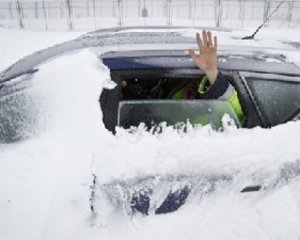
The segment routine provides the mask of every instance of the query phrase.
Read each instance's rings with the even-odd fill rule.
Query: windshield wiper
[[[255,31],[252,35],[248,36],[242,38],[242,40],[250,40],[254,39],[255,36],[259,31],[266,23],[279,9],[282,5],[282,4],[286,2],[288,0],[283,0],[274,10],[265,20]]]

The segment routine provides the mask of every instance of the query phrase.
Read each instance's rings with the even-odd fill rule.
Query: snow
[[[174,0],[170,1],[152,0],[143,1],[139,0],[123,0],[118,3],[115,1],[96,1],[94,4],[88,1],[74,1],[70,4],[71,8],[71,17],[68,16],[68,6],[65,2],[49,1],[45,2],[45,12],[43,11],[42,0],[19,0],[22,14],[21,15],[23,25],[27,29],[44,30],[42,29],[56,30],[66,30],[70,29],[90,31],[95,29],[114,26],[161,25],[170,26],[168,25],[195,26],[214,26],[219,25],[223,27],[258,27],[262,22],[267,11],[270,15],[280,2],[274,1],[269,2],[253,0],[241,1],[234,0],[228,1],[219,1],[199,0],[195,1],[185,0]],[[299,16],[297,15],[300,5],[298,0],[294,0],[285,2],[276,13],[271,18],[267,25],[274,28],[295,28],[299,27]],[[9,1],[3,0],[0,3],[0,17],[2,26],[16,28],[20,27],[19,18],[17,13],[16,4],[9,5]],[[143,17],[145,10],[147,17]]]
[[[300,122],[292,122],[269,129],[239,129],[227,126],[224,132],[213,131],[209,126],[188,129],[187,134],[167,127],[161,134],[151,134],[140,127],[133,135],[122,129],[118,129],[116,136],[104,129],[98,100],[103,87],[111,87],[109,71],[99,60],[93,51],[89,49],[70,53],[42,64],[33,78],[30,93],[38,109],[38,124],[31,138],[17,143],[0,145],[0,239],[8,240],[19,239],[131,239],[300,239],[300,202],[299,177],[286,184],[279,185],[273,189],[252,193],[240,194],[239,189],[249,182],[254,173],[264,177],[270,181],[278,176],[283,164],[293,163],[300,160],[300,151],[298,141],[300,130]],[[99,199],[98,214],[94,216],[89,209],[90,187],[93,178],[92,174],[96,174],[99,183],[103,184],[116,180],[124,180],[143,176],[160,175],[201,174],[225,173],[238,175],[237,181],[223,187],[201,199],[193,198],[175,213],[157,216],[151,215],[147,217],[137,216],[131,217],[116,213],[107,199]],[[2,69],[18,58],[38,49],[76,36],[79,33],[45,33],[0,29],[1,33],[0,43],[1,51],[5,49],[7,58],[0,61]],[[18,41],[18,47],[12,39],[28,39],[25,41]],[[44,37],[42,42],[38,36]]]
[[[61,32],[58,34],[54,32],[44,32],[32,31],[16,30],[12,29],[8,30],[0,27],[0,36],[1,42],[0,47],[0,51],[3,57],[1,58],[0,65],[0,70],[1,72],[8,67],[17,61],[21,58],[34,52],[61,42],[65,41],[70,40],[82,34],[81,32]]]
[[[265,48],[265,53],[277,55],[279,53],[287,56],[287,61],[295,64],[300,67],[300,50],[295,51],[295,48],[285,43],[290,42],[298,42],[299,36],[299,32],[291,29],[263,29],[258,32],[255,37],[255,40],[242,40],[242,38],[248,36],[252,35],[255,29],[247,28],[242,29],[236,29],[231,32],[219,32],[215,35],[222,41],[220,48],[226,51],[226,47],[228,48],[232,47],[234,41],[234,48],[237,49],[241,46],[240,51],[244,52],[248,49],[254,48],[256,47]],[[195,35],[195,32],[192,30],[181,33],[184,36],[191,37]],[[274,61],[273,59],[268,61]]]

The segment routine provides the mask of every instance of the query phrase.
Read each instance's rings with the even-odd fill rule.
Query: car
[[[32,108],[31,100],[27,101],[25,89],[30,88],[30,81],[33,75],[39,71],[39,65],[48,60],[72,52],[87,48],[92,49],[97,56],[110,70],[111,80],[117,85],[112,89],[104,89],[99,97],[99,106],[102,110],[104,126],[111,132],[116,133],[118,127],[130,128],[143,122],[150,130],[162,122],[180,127],[188,121],[193,124],[210,124],[217,130],[222,127],[225,113],[229,116],[237,126],[248,128],[260,127],[269,128],[290,121],[294,121],[300,119],[300,67],[289,59],[290,54],[298,51],[299,46],[294,42],[286,42],[274,40],[275,46],[280,44],[281,48],[265,47],[265,41],[244,40],[234,32],[226,29],[210,29],[218,34],[221,42],[218,53],[218,68],[237,91],[242,108],[246,116],[246,122],[240,122],[230,104],[219,100],[173,100],[168,97],[170,91],[180,84],[193,80],[201,80],[204,75],[195,65],[186,50],[190,48],[196,48],[195,35],[201,28],[194,29],[179,27],[168,28],[158,27],[136,28],[124,28],[106,29],[86,34],[74,40],[45,49],[22,59],[4,71],[0,75],[0,141],[7,143],[19,141],[30,136],[27,130],[34,127],[36,121],[28,113],[28,109]],[[140,179],[135,179],[127,183],[115,182],[99,186],[95,185],[92,189],[101,189],[102,193],[118,198],[114,193],[119,192],[121,198],[128,193],[128,213],[141,213],[145,215],[149,215],[150,201],[154,189],[159,185],[163,185],[181,182],[180,187],[170,192],[162,203],[154,209],[155,214],[165,213],[175,211],[184,204],[191,192],[192,188],[206,189],[203,194],[214,190],[219,183],[232,181],[232,177],[227,175],[201,176],[187,176],[183,175],[175,178],[168,176],[158,178],[150,176]],[[240,192],[257,191],[263,186],[257,185],[244,187]],[[94,200],[96,193],[92,191],[91,196],[91,210],[95,211]],[[229,44],[222,46],[222,35],[230,39]],[[94,184],[98,183],[95,175]]]
[[[230,37],[230,30],[218,29],[213,29],[220,37],[221,44],[218,51],[218,68],[235,88],[238,93],[239,99],[247,120],[243,124],[239,122],[230,104],[216,100],[186,100],[176,101],[167,98],[168,91],[179,83],[183,83],[192,79],[201,79],[204,75],[194,64],[187,53],[186,49],[191,47],[196,48],[194,35],[186,32],[194,32],[202,30],[179,27],[168,28],[160,27],[148,27],[141,30],[137,27],[103,29],[86,34],[74,40],[45,49],[22,59],[4,71],[0,75],[1,118],[0,129],[1,141],[13,141],[22,138],[22,134],[18,131],[34,120],[27,120],[23,105],[14,108],[17,112],[12,112],[7,96],[14,93],[15,98],[20,97],[16,92],[21,92],[25,88],[28,79],[38,71],[38,66],[47,60],[72,51],[87,48],[97,49],[99,59],[110,69],[111,79],[117,84],[113,90],[104,89],[100,97],[100,104],[103,114],[103,121],[106,128],[114,133],[118,125],[126,128],[139,125],[142,121],[148,126],[162,122],[173,125],[182,122],[191,121],[201,114],[207,115],[205,123],[209,123],[217,129],[221,126],[220,120],[225,112],[238,124],[246,128],[252,128],[257,126],[268,128],[290,121],[299,119],[300,107],[300,70],[299,66],[287,60],[290,52],[297,51],[298,45],[293,42],[280,42],[285,48],[278,49],[262,46],[249,47],[254,40],[243,40],[235,36],[231,36],[230,45],[222,45],[222,34]],[[23,121],[17,120],[22,115]],[[27,80],[22,80],[25,75]],[[16,127],[16,121],[20,126]]]

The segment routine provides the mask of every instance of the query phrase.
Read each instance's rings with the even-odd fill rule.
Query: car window
[[[227,101],[213,100],[162,100],[158,101],[154,100],[137,100],[135,101],[122,101],[119,103],[118,118],[118,125],[125,128],[129,128],[131,126],[138,126],[142,122],[148,126],[152,126],[165,121],[168,125],[175,125],[179,123],[186,123],[188,119],[191,124],[198,124],[205,125],[210,124],[214,129],[218,129],[222,128],[223,115],[226,114],[235,122],[237,126],[240,126],[238,119],[231,105]]]
[[[30,84],[28,84],[28,79],[29,81],[32,75],[24,75],[6,82],[0,86],[0,143],[9,143],[21,140],[26,138],[30,136],[34,131],[37,127],[37,119],[39,108],[38,104],[30,87]]]
[[[282,123],[290,119],[300,108],[300,81],[298,82],[271,80],[255,78],[246,78],[248,85],[253,93],[257,102],[259,105],[262,111],[268,119],[271,125],[273,126],[277,124]]]
[[[122,80],[121,83],[121,96],[122,100],[132,100],[153,99],[169,99],[179,90],[186,86],[190,82],[198,82],[197,84],[198,86],[204,75],[198,75],[191,78],[170,78],[160,77],[152,79],[146,78],[137,78]]]

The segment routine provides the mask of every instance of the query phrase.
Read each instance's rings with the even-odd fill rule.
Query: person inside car
[[[188,82],[185,86],[171,94],[170,98],[175,99],[215,99],[227,101],[231,104],[237,116],[242,124],[244,123],[246,118],[239,101],[238,94],[234,88],[217,68],[217,47],[218,43],[216,35],[213,37],[210,31],[203,30],[201,39],[199,32],[196,35],[196,41],[199,48],[199,54],[195,53],[194,50],[190,49],[188,51],[194,62],[205,74],[205,77],[201,80],[192,80]]]

